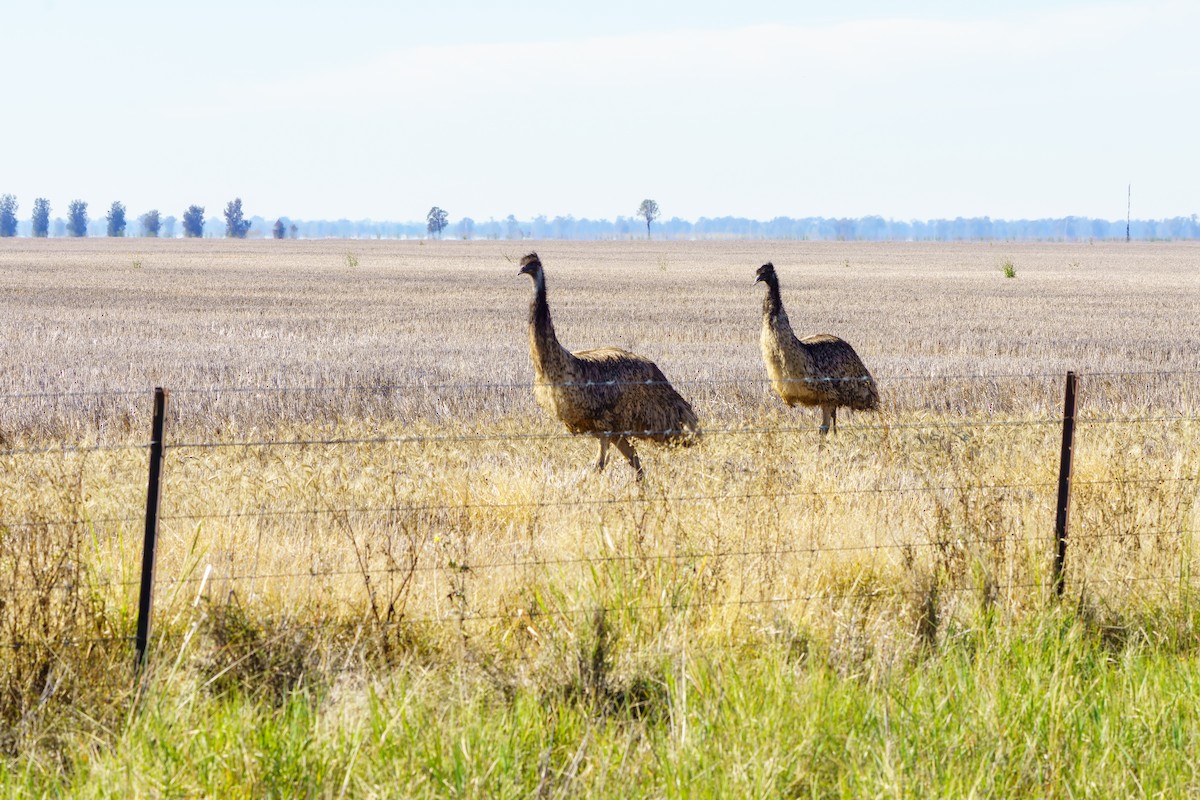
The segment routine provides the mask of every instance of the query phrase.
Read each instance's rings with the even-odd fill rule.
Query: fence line
[[[196,386],[171,389],[173,395],[198,394],[266,394],[354,392],[363,394],[406,391],[505,389],[529,390],[535,385],[531,379],[517,382],[490,381],[478,382],[451,382],[376,384],[347,384],[315,386],[296,385],[220,386]],[[1058,380],[1063,372],[1045,372],[983,374],[973,373],[921,374],[903,373],[874,375],[875,382],[928,381],[984,382],[1004,380]],[[153,385],[136,389],[77,390],[0,393],[0,399],[32,399],[52,397],[120,397],[153,394]],[[674,385],[734,385],[741,384],[770,385],[773,380],[760,374],[721,378],[682,378],[665,382]],[[1080,372],[1081,376],[1092,378],[1152,377],[1171,377],[1185,375],[1200,375],[1200,369],[1177,370],[1143,370]],[[651,381],[613,381],[576,383],[572,382],[539,384],[545,386],[597,386],[650,385],[663,382]],[[865,377],[791,379],[792,382],[819,383],[849,381],[858,383],[869,379]]]
[[[152,457],[146,516],[37,520],[0,520],[0,528],[146,522],[137,636],[140,663],[148,644],[157,522],[314,517],[331,515],[460,512],[473,509],[586,507],[766,500],[783,501],[803,497],[856,496],[900,496],[946,491],[960,492],[1018,491],[1032,494],[1056,485],[1052,482],[874,487],[862,489],[727,493],[592,499],[485,502],[295,509],[259,509],[236,512],[157,515],[156,461],[161,465],[163,454],[189,450],[312,446],[316,447],[506,441],[555,441],[576,438],[570,433],[419,434],[406,436],[280,440],[168,442],[162,432],[166,417],[165,391],[158,389],[152,441],[148,444],[78,445],[0,450],[1,456],[151,449]],[[923,541],[821,546],[813,545],[542,558],[514,553],[511,559],[457,564],[446,558],[440,563],[408,563],[405,567],[370,568],[360,560],[358,568],[271,573],[190,576],[159,581],[159,587],[175,587],[199,582],[361,576],[368,584],[373,576],[449,571],[463,573],[538,567],[739,558],[768,558],[789,555],[860,552],[890,552],[928,548],[995,546],[1015,541],[1015,533],[992,536],[960,535],[967,529],[938,529],[941,538]],[[1068,421],[1075,422],[1072,402],[1063,417],[918,422],[851,426],[850,431],[960,430],[1064,425],[1064,442]],[[376,393],[403,388],[399,386],[247,387],[177,390],[173,394],[272,393],[316,391],[325,393],[355,391]],[[994,586],[997,591],[1053,587],[1061,590],[1066,536],[1065,515],[1049,541],[1059,544],[1053,579]],[[836,593],[820,592],[789,597],[728,600],[702,600],[682,604],[698,608],[806,602],[839,597]],[[708,429],[704,435],[750,436],[818,433],[814,426],[755,427],[741,426]],[[1173,475],[1075,482],[1082,486],[1183,484],[1199,481],[1200,476]],[[1080,424],[1197,422],[1195,415],[1126,417],[1078,418]],[[455,614],[405,619],[409,622],[444,622],[514,618],[514,614],[479,614],[461,606]],[[1186,527],[1148,531],[1083,534],[1083,542],[1134,536],[1186,536]],[[1008,376],[901,376],[895,379],[940,381],[1050,378],[1051,374],[1020,374]],[[410,387],[426,391],[433,388],[531,388],[529,382],[506,384],[421,384]],[[1179,577],[1083,579],[1087,586],[1147,581],[1178,583]],[[614,431],[611,436],[667,436],[689,432],[670,429]],[[1093,373],[1094,377],[1196,374],[1200,371]],[[1060,516],[1069,502],[1071,479],[1067,468],[1059,498]],[[621,607],[624,612],[679,608],[676,603]],[[137,585],[137,580],[87,584],[89,590]],[[139,392],[123,391],[111,393],[66,393],[57,396],[129,396]],[[865,596],[905,594],[902,586],[861,593]],[[721,379],[689,382],[727,386],[748,379]],[[552,611],[561,615],[596,612],[594,607]],[[940,587],[941,592],[975,591],[975,587]],[[1068,398],[1074,395],[1074,374],[1068,373]],[[51,393],[0,396],[0,398],[45,397]],[[16,587],[19,592],[45,592],[45,587]],[[1042,543],[1042,536],[1021,539],[1029,544]],[[759,377],[749,382],[766,385],[771,380]],[[132,637],[111,637],[97,641],[125,640]],[[79,586],[62,586],[62,590],[79,591]],[[843,597],[861,596],[849,591]]]
[[[825,497],[851,495],[917,494],[938,492],[985,491],[1029,491],[1048,488],[1057,485],[1051,481],[1029,483],[937,485],[856,489],[730,493],[703,495],[656,495],[616,498],[449,503],[435,504],[421,503],[379,506],[355,506],[295,509],[260,509],[256,510],[160,515],[160,521],[203,521],[207,520],[340,515],[379,515],[418,512],[487,510],[519,508],[541,509],[546,508],[655,504],[680,504],[700,502],[763,499],[788,500],[804,497]],[[0,519],[0,528],[18,528],[135,523],[143,523],[144,516],[120,516],[43,519]],[[1149,485],[1172,483],[1200,482],[1200,474],[1192,476],[1171,476],[1094,480],[1073,480],[1074,486]]]
[[[970,538],[953,529],[943,532],[945,539],[934,540],[862,544],[761,547],[752,549],[726,549],[663,551],[623,554],[541,558],[509,559],[477,562],[421,564],[397,567],[310,569],[300,571],[221,574],[215,571],[206,575],[162,579],[156,583],[160,589],[207,583],[236,583],[285,579],[358,578],[373,578],[420,573],[455,572],[481,573],[496,570],[523,570],[538,567],[584,565],[691,562],[707,559],[741,559],[798,555],[815,556],[830,553],[873,553],[928,549],[990,547],[1010,543],[1054,543],[1053,536],[1019,539],[1012,533]],[[1177,537],[1180,541],[1192,531],[1184,526],[1104,533],[1077,532],[1076,537],[1086,542],[1140,538]],[[119,588],[128,589],[139,586],[139,579],[88,582],[85,587],[90,590]],[[48,591],[42,587],[11,587],[13,594],[38,594]],[[1176,576],[1159,578],[1139,577],[1139,581],[1177,581]],[[67,593],[79,590],[79,586],[58,586],[53,591]]]
[[[147,450],[150,444],[142,444],[87,445],[67,445],[39,448],[19,448],[4,450],[0,450],[0,456],[27,455],[60,454],[87,452],[131,450]]]
[[[460,511],[523,508],[539,509],[548,508],[654,504],[681,504],[699,502],[763,499],[784,500],[806,497],[826,497],[852,495],[897,495],[941,492],[984,491],[1031,491],[1056,486],[1054,481],[1028,483],[933,485],[855,489],[727,493],[703,495],[646,495],[622,498],[592,498],[565,500],[536,500],[503,502],[421,503],[380,506],[357,506],[293,509],[264,509],[205,513],[163,514],[158,517],[162,521],[193,521],[285,517],[346,515],[377,515],[437,511]],[[139,523],[144,522],[144,516],[130,516],[117,517],[88,517],[45,519],[0,519],[0,528]],[[1200,482],[1200,474],[1137,478],[1073,480],[1073,486],[1147,485]]]
[[[581,507],[622,505],[677,504],[758,499],[787,500],[804,497],[826,497],[852,495],[916,494],[949,491],[1035,490],[1054,486],[1053,481],[1003,484],[937,485],[856,489],[725,493],[704,495],[649,495],[621,498],[606,498],[429,504],[425,503],[381,506],[356,506],[298,509],[263,509],[244,511],[178,514],[160,514],[159,521],[201,521],[205,520],[340,515],[375,515],[435,511],[463,511],[488,509]],[[43,520],[31,519],[0,519],[0,527],[21,527],[62,526],[105,523],[144,522],[141,516]],[[1175,479],[1147,479],[1151,483],[1172,480],[1186,481],[1200,478],[1179,478]]]
[[[522,607],[514,611],[479,613],[467,609],[441,614],[420,616],[404,614],[395,621],[372,621],[370,626],[385,629],[414,625],[515,621],[534,622],[539,620],[608,614],[638,614],[650,612],[688,612],[696,610],[777,606],[824,601],[845,601],[892,596],[919,598],[928,595],[928,590],[893,585],[885,588],[853,591],[823,591],[763,598],[711,599],[689,599],[675,603],[669,602],[611,606],[590,605],[561,608],[542,605],[546,610],[528,611]],[[1156,583],[1178,585],[1179,577],[1125,576],[1110,578],[1084,578],[1082,582],[1089,587],[1128,586],[1132,584]],[[132,643],[136,638],[133,634],[53,640],[55,647],[76,647],[93,644]],[[1001,593],[1023,590],[1046,590],[1050,585],[1050,580],[989,584],[988,592]],[[984,590],[979,586],[938,586],[936,590],[939,595],[977,594]],[[292,631],[324,632],[328,630],[328,622],[290,624],[284,633]],[[45,640],[18,642],[0,642],[0,646],[14,651],[45,645]]]
[[[167,449],[220,449],[319,446],[407,445],[418,444],[471,443],[494,441],[543,441],[578,439],[581,434],[512,432],[489,434],[418,434],[390,437],[343,437],[320,439],[221,441],[187,441],[163,445]],[[1061,419],[1047,417],[1011,420],[986,419],[957,422],[934,421],[892,424],[870,424],[849,426],[846,431],[872,432],[957,430],[1060,425]],[[135,450],[147,450],[150,443],[103,445],[67,445],[37,448],[19,448],[0,450],[0,457]],[[745,436],[783,434],[817,434],[818,428],[811,426],[788,426],[754,427],[703,428],[701,436]],[[1180,416],[1077,418],[1077,425],[1102,424],[1139,424],[1185,422],[1200,422],[1200,417],[1187,415]],[[693,433],[685,429],[612,431],[611,436],[652,437],[666,437]]]

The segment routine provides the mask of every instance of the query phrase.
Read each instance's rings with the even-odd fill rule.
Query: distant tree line
[[[963,241],[984,240],[1075,241],[1125,239],[1126,220],[1112,221],[1080,217],[1028,220],[998,220],[987,218],[961,218],[953,220],[897,221],[877,217],[855,218],[777,218],[766,222],[734,216],[690,221],[677,218],[653,220],[653,236],[657,239],[788,239],[826,241]],[[475,220],[467,216],[432,230],[428,221],[400,222],[366,220],[304,220],[284,218],[278,220],[288,226],[288,238],[418,239],[431,237],[508,240],[537,239],[598,240],[645,239],[648,230],[644,217],[618,217],[614,220],[596,220],[566,216],[539,216],[521,221],[512,215],[504,219]],[[1200,239],[1200,219],[1195,216],[1155,220],[1131,220],[1130,238],[1142,240]],[[269,235],[273,222],[252,216],[251,234]]]
[[[731,216],[686,220],[676,217],[661,219],[657,202],[647,199],[632,217],[618,216],[613,220],[541,215],[521,221],[512,214],[503,219],[476,220],[466,216],[452,222],[447,212],[434,205],[424,221],[322,220],[246,217],[239,197],[225,205],[224,236],[234,238],[350,238],[415,239],[419,238],[608,240],[645,238],[653,225],[655,239],[786,239],[832,241],[962,241],[988,240],[1075,241],[1125,239],[1127,221],[1075,217],[1009,220],[980,217],[926,220],[895,220],[877,216],[851,218],[779,217],[766,221]],[[89,220],[87,203],[76,199],[69,204],[66,219],[51,218],[51,206],[45,198],[35,198],[29,220],[18,219],[19,202],[12,194],[0,194],[0,236],[125,236],[127,227],[125,205],[114,201],[102,220]],[[137,235],[193,238],[221,234],[221,219],[205,217],[205,206],[190,205],[179,220],[153,209],[138,217]],[[1129,238],[1141,240],[1200,240],[1200,220],[1196,216],[1129,221]]]

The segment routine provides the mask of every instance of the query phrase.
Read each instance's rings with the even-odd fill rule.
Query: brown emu
[[[678,394],[658,367],[648,359],[618,348],[602,348],[571,353],[561,346],[556,337],[548,305],[543,267],[536,253],[531,253],[522,258],[520,273],[533,278],[534,290],[529,313],[530,350],[534,367],[534,396],[539,405],[562,421],[571,433],[593,435],[599,440],[599,454],[595,469],[603,470],[609,445],[615,446],[636,471],[639,481],[645,476],[631,439],[644,439],[660,443],[693,444],[701,434],[697,417],[689,403]]]
[[[769,262],[758,268],[756,282],[766,282],[767,290],[763,304],[763,318],[760,342],[764,362],[774,389],[788,406],[799,404],[822,407],[821,435],[836,429],[837,407],[847,407],[856,410],[875,410],[879,404],[878,388],[873,378],[851,345],[838,337],[828,334],[817,334],[800,340],[795,336],[782,303],[778,279],[773,264]]]

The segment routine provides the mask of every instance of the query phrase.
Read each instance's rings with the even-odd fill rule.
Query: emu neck
[[[790,322],[783,307],[779,286],[777,280],[768,280],[766,293],[763,302],[763,317],[764,325],[783,331],[791,331]]]
[[[566,369],[571,356],[558,342],[553,325],[548,304],[544,275],[539,271],[535,278],[535,293],[530,305],[529,321],[531,354],[537,373],[553,379]]]

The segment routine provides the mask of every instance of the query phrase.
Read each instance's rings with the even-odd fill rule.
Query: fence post
[[[1068,513],[1072,474],[1077,381],[1076,373],[1069,371],[1066,376],[1060,465],[1055,532],[1056,548],[1053,575],[1053,586],[1056,597],[1062,597],[1064,590],[1064,570],[1067,542]]]
[[[154,584],[155,556],[158,530],[158,514],[161,495],[161,475],[164,458],[164,440],[168,391],[158,386],[154,394],[154,407],[151,438],[143,552],[136,638],[136,666],[140,669],[145,663],[150,633],[152,600]]]

